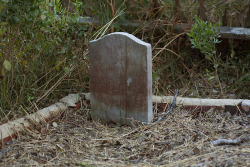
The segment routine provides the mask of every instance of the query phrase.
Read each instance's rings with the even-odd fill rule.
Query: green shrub
[[[77,12],[72,13],[68,13],[63,9],[59,0],[57,0],[53,3],[48,3],[43,0],[14,0],[4,1],[0,1],[2,9],[0,13],[1,28],[2,34],[0,32],[1,38],[0,59],[2,75],[3,80],[0,77],[0,86],[1,90],[0,101],[0,110],[7,111],[21,106],[25,109],[30,106],[32,101],[36,100],[47,92],[51,88],[55,89],[58,85],[58,80],[62,82],[68,82],[59,80],[66,75],[70,76],[70,69],[76,64],[81,63],[85,65],[82,61],[84,58],[83,53],[86,48],[87,38],[87,32],[89,25],[82,25],[74,23],[67,18],[74,16],[79,16],[80,10],[74,10]],[[53,91],[48,93],[50,97],[66,93]],[[72,84],[67,83],[61,86],[64,88],[73,86]],[[76,9],[80,8],[81,4],[77,2]]]
[[[217,22],[213,24],[210,22],[205,21],[201,20],[196,14],[195,18],[195,22],[192,26],[190,32],[191,33],[187,33],[192,45],[192,48],[196,48],[200,50],[202,52],[201,53],[205,54],[205,58],[213,62],[214,62],[214,59],[216,59],[216,44],[221,42],[217,39],[220,37],[219,32],[220,34],[220,30],[221,22]]]

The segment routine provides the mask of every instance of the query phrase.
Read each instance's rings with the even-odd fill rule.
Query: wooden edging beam
[[[19,136],[21,132],[25,131],[26,129],[30,129],[34,125],[40,124],[42,122],[47,122],[52,118],[67,110],[69,106],[70,107],[76,107],[75,103],[77,103],[80,99],[79,95],[75,94],[69,94],[69,95],[61,99],[59,102],[40,110],[33,114],[28,115],[24,117],[7,123],[0,125],[0,144],[5,143],[15,137]]]
[[[214,108],[219,110],[223,110],[231,112],[233,114],[237,113],[238,111],[250,114],[250,100],[244,99],[209,99],[193,98],[181,97],[177,97],[176,100],[176,106],[181,107],[185,109],[191,110],[208,111],[209,109]],[[172,104],[173,102],[174,96],[153,96],[152,98],[152,102],[154,103],[163,104]],[[90,93],[84,93],[86,99],[90,101]]]
[[[203,111],[207,111],[212,108],[220,110],[223,110],[231,112],[232,114],[236,114],[239,110],[239,112],[243,112],[249,114],[250,114],[250,100],[242,99],[209,99],[191,98],[181,97],[177,97],[176,100],[176,106],[185,108],[186,109]],[[174,97],[172,96],[153,96],[153,102],[156,103],[167,103],[171,104],[173,101]]]

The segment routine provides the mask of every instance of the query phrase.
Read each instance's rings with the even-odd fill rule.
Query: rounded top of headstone
[[[127,37],[131,39],[137,43],[143,45],[147,46],[151,46],[150,44],[143,41],[139,39],[133,35],[125,32],[115,32],[110,34],[109,34],[102,37],[102,38],[90,41],[90,43],[92,42],[96,42],[105,38],[108,37],[116,35],[123,36]]]

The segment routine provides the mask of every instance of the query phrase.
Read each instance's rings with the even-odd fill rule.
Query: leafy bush
[[[79,15],[80,10],[74,10],[77,12],[71,13],[67,13],[65,9],[63,9],[59,0],[55,0],[53,4],[43,0],[12,0],[6,1],[1,0],[0,4],[2,8],[0,15],[1,27],[1,38],[0,59],[2,75],[2,80],[0,77],[0,86],[1,90],[0,101],[0,109],[4,111],[12,109],[26,108],[31,105],[31,102],[46,94],[50,96],[57,96],[61,94],[66,94],[61,91],[59,93],[48,91],[52,88],[54,89],[62,82],[67,82],[60,79],[69,75],[76,63],[86,65],[82,60],[84,60],[83,53],[86,48],[86,44],[88,40],[86,35],[88,30],[89,25],[79,25],[69,18]],[[81,8],[81,3],[76,3],[76,9]],[[64,84],[63,87],[72,87],[72,83],[70,84]],[[9,26],[6,28],[6,24]]]
[[[214,59],[216,59],[216,44],[221,42],[217,39],[220,37],[219,32],[220,34],[220,30],[221,22],[217,22],[213,24],[211,22],[207,22],[202,20],[196,15],[195,18],[195,22],[192,26],[189,34],[188,32],[187,34],[190,39],[192,46],[192,48],[196,48],[200,50],[202,52],[201,53],[205,54],[206,58],[206,59],[210,60],[214,62]]]
[[[218,83],[221,90],[221,93],[223,93],[222,88],[218,74],[219,58],[217,55],[216,50],[216,44],[220,43],[219,39],[218,41],[220,30],[221,22],[217,22],[213,24],[210,22],[204,21],[201,19],[196,15],[195,18],[195,22],[192,26],[190,32],[191,33],[187,33],[192,45],[192,48],[196,48],[200,50],[202,52],[201,53],[205,54],[205,58],[213,63],[215,69],[216,75],[217,76],[211,76],[211,75],[208,69],[205,70],[207,71],[209,78],[209,80],[214,80],[212,79],[217,78]]]

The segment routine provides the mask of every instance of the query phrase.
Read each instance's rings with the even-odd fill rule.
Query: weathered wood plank
[[[233,39],[250,40],[250,28],[233,27],[220,27],[220,32],[221,38]],[[192,25],[184,24],[175,24],[173,27],[176,32],[180,33],[186,31],[188,32],[191,26]]]
[[[220,32],[221,38],[233,39],[250,40],[250,28],[234,27],[221,27],[220,30],[221,30]],[[144,22],[132,21],[124,20],[123,22],[119,22],[120,25],[126,27],[132,27],[149,26],[154,26],[155,24],[151,22]],[[87,17],[80,17],[76,19],[72,19],[75,20],[70,22],[73,22],[85,24],[99,24],[99,20],[95,18]],[[179,24],[174,24],[173,27],[174,31],[178,32],[179,33],[186,31],[188,32],[191,26],[191,25],[185,23],[181,23]],[[70,20],[69,18],[68,20]]]

